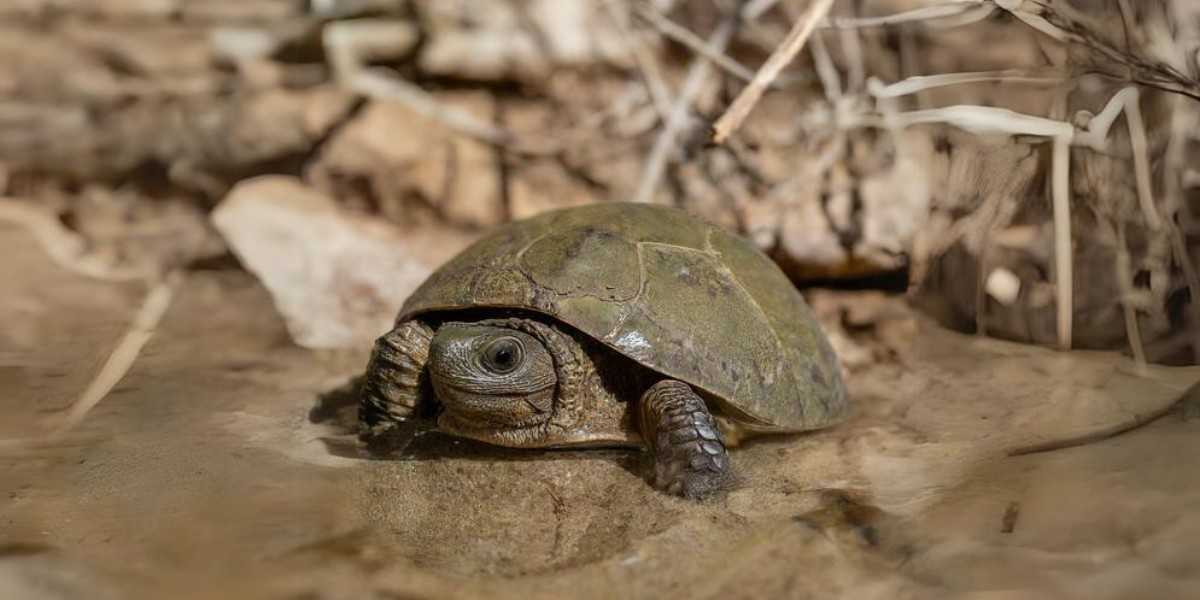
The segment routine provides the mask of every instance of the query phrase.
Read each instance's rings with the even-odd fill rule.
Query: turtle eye
[[[485,348],[482,355],[484,366],[495,373],[504,374],[511,372],[519,365],[523,357],[523,348],[518,340],[510,337],[504,337],[489,343]]]

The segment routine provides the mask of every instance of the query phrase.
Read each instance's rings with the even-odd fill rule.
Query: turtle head
[[[553,415],[557,377],[551,353],[538,338],[519,330],[492,324],[466,323],[448,323],[437,330],[430,347],[428,371],[434,391],[444,410],[439,418],[439,428],[447,432],[502,445],[510,445],[523,439],[532,441],[533,433],[550,421]]]

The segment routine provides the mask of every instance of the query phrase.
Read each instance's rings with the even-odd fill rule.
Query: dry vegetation
[[[1125,349],[1144,362],[1192,362],[1200,347],[1195,311],[1197,238],[1192,213],[1200,185],[1196,168],[1200,10],[1185,1],[1078,0],[860,1],[501,1],[278,0],[189,2],[181,0],[21,0],[0,5],[0,218],[26,224],[59,262],[97,278],[156,281],[169,272],[219,264],[231,251],[276,293],[281,312],[294,323],[316,307],[287,297],[325,297],[344,309],[325,330],[292,333],[305,346],[361,344],[427,270],[488,226],[555,207],[593,201],[628,200],[677,204],[752,238],[803,285],[843,282],[905,289],[954,326],[1036,344]],[[278,275],[295,251],[327,275]],[[406,256],[379,258],[387,250],[351,247],[365,229]],[[239,193],[253,197],[213,228],[207,215]],[[375,277],[344,272],[364,262],[382,263]]]
[[[1200,368],[1150,364],[1200,364],[1200,64],[1200,2],[1178,0],[0,0],[0,597],[541,598],[633,597],[1060,598],[1192,597],[1200,582],[1200,476],[1185,457],[1197,454]],[[754,240],[803,288],[847,370],[855,414],[838,428],[752,443],[732,454],[742,480],[711,503],[680,502],[645,485],[636,453],[508,451],[423,433],[398,460],[362,460],[349,382],[404,297],[440,263],[494,225],[558,207],[615,200],[676,204]],[[1040,346],[1116,350],[1070,353]]]

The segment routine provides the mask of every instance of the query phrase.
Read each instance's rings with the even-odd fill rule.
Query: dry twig
[[[670,153],[676,147],[676,139],[689,121],[692,102],[702,89],[710,74],[710,61],[702,54],[694,58],[668,119],[650,152],[637,189],[633,201],[643,203],[651,201],[656,191]],[[731,39],[735,28],[736,17],[730,17],[721,23],[711,36],[708,45],[717,52],[723,51]]]
[[[691,31],[675,23],[651,7],[638,4],[635,7],[636,14],[645,20],[663,35],[685,46],[694,52],[703,56],[731,75],[746,82],[753,81],[754,74],[747,68],[721,51],[715,51],[713,47]]]
[[[1118,48],[1090,33],[1086,27],[1080,27],[1067,16],[1055,11],[1053,3],[1029,0],[990,0],[998,7],[1010,13],[1031,27],[1061,43],[1082,46],[1095,55],[1097,64],[1109,64],[1121,67],[1120,76],[1126,77],[1133,83],[1186,96],[1200,101],[1200,83],[1166,63],[1149,61]],[[1063,23],[1066,28],[1058,26],[1055,22]]]
[[[604,5],[605,9],[622,38],[632,49],[634,59],[641,74],[648,93],[659,116],[664,122],[669,118],[671,104],[670,95],[656,60],[650,55],[645,46],[637,41],[635,33],[630,29],[626,13],[622,12],[617,5],[615,0],[605,0]]]
[[[937,21],[943,19],[947,21],[939,24],[943,27],[951,27],[969,24],[985,19],[997,8],[987,0],[964,0],[928,6],[879,17],[858,18],[836,17],[828,19],[821,24],[822,28],[845,29],[855,29],[891,26],[917,22],[938,26]]]
[[[1127,339],[1139,373],[1146,368],[1146,352],[1142,339],[1135,306],[1135,294],[1132,288],[1133,280],[1131,261],[1126,239],[1124,220],[1117,219],[1116,226],[1117,241],[1116,246],[1115,275],[1122,292],[1121,302],[1123,307]]]
[[[720,144],[737,129],[749,114],[769,85],[802,48],[817,25],[828,13],[834,0],[813,0],[799,20],[795,23],[783,43],[774,51],[763,65],[756,73],[753,80],[742,90],[722,116],[715,123],[713,129],[713,142]]]

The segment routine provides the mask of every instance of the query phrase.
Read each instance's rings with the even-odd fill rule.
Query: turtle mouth
[[[434,379],[435,392],[444,409],[438,424],[445,430],[482,431],[520,430],[539,426],[547,422],[551,416],[553,386],[533,393],[509,394],[486,394]]]
[[[439,415],[438,425],[441,429],[452,432],[458,432],[515,431],[539,428],[547,419],[530,420],[526,422],[498,422],[486,416],[465,412],[447,411]]]
[[[525,428],[543,423],[549,419],[550,414],[533,410],[532,404],[520,397],[503,397],[499,398],[488,398],[481,401],[475,401],[459,398],[452,404],[444,404],[445,409],[442,414],[464,425],[476,428]],[[526,403],[522,410],[511,410],[511,406]]]
[[[545,435],[547,419],[542,419],[523,424],[511,423],[498,423],[488,417],[481,418],[472,414],[447,410],[438,416],[438,428],[447,433],[482,442],[507,447],[539,447]]]

